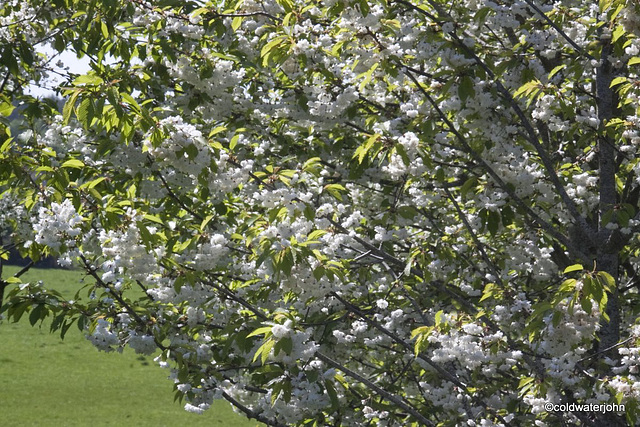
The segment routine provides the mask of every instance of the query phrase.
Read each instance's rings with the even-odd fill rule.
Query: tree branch
[[[475,161],[479,163],[499,186],[504,191],[520,206],[521,206],[532,220],[569,249],[578,257],[585,262],[591,262],[591,258],[585,254],[565,236],[555,230],[551,224],[544,220],[529,207],[500,177],[491,167],[469,144],[466,139],[459,131],[434,100],[426,91],[411,72],[405,68],[406,75],[410,78],[436,111],[441,118],[463,147],[465,151],[473,157]]]
[[[316,352],[315,356],[320,360],[328,364],[328,365],[341,371],[350,377],[363,384],[381,396],[409,413],[418,421],[423,425],[435,427],[435,423],[426,418],[412,406],[399,397],[390,393],[379,387],[374,383],[365,378],[354,371],[338,363],[329,357],[320,352]]]

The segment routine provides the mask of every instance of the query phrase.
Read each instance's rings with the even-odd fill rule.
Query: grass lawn
[[[48,334],[50,322],[45,321],[42,328],[31,327],[26,314],[19,323],[0,322],[0,423],[3,427],[44,426],[212,426],[246,427],[261,425],[234,413],[229,404],[219,400],[203,416],[184,411],[181,404],[173,401],[172,384],[167,378],[168,371],[158,367],[151,357],[142,357],[127,349],[122,354],[98,352],[75,326],[70,328],[63,342],[56,334]],[[79,273],[65,270],[32,270],[21,278],[25,281],[42,279],[49,286],[71,297],[81,285]],[[5,266],[4,278],[16,272],[18,268]]]

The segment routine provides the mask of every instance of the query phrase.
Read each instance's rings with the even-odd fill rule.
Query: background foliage
[[[185,412],[166,390],[168,371],[156,369],[153,357],[141,356],[127,349],[121,354],[99,352],[87,345],[83,335],[71,332],[62,341],[58,335],[49,333],[50,322],[45,321],[40,327],[31,327],[28,322],[10,323],[4,322],[0,327],[0,396],[5,426],[63,425],[67,426],[106,425],[120,425],[133,422],[137,425],[148,426],[171,426],[185,424],[192,426],[256,426],[258,422],[252,422],[232,412],[228,405],[218,402],[213,410],[204,415],[198,415]],[[76,271],[32,269],[23,279],[30,280],[46,279],[48,286],[57,288],[64,295],[73,295],[81,283],[82,275]],[[20,270],[15,267],[6,267],[6,274],[13,274]]]

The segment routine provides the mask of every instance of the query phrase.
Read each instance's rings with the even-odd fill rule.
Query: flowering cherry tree
[[[100,350],[111,351],[127,346],[142,354],[156,354],[188,411],[204,412],[215,399],[225,399],[247,416],[273,426],[294,425],[624,425],[638,423],[640,395],[640,207],[640,112],[640,7],[637,1],[441,0],[215,0],[6,0],[0,7],[0,221],[5,234],[3,258],[11,247],[33,260],[49,255],[84,271],[87,285],[70,301],[43,282],[21,283],[19,276],[1,278],[2,314],[7,320],[51,321],[51,329],[64,335],[75,323]],[[71,51],[90,60],[91,71],[82,75],[67,72],[57,91],[67,100],[61,113],[53,103],[25,95],[28,85],[45,84],[56,59],[44,50]],[[18,104],[24,120],[10,120]],[[547,404],[575,408],[554,412]]]

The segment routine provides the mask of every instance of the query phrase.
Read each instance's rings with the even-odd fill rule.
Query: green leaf
[[[418,211],[412,206],[401,206],[396,209],[398,214],[403,218],[408,219],[413,219],[417,214],[418,216]]]
[[[469,98],[475,96],[475,92],[474,88],[475,84],[471,77],[465,75],[462,78],[460,83],[458,87],[458,95],[460,99],[464,102]]]
[[[499,212],[493,211],[489,211],[487,221],[487,227],[491,235],[495,235],[497,232],[499,228],[501,221],[501,217]]]
[[[2,100],[0,104],[0,115],[7,117],[11,115],[13,112],[15,108],[12,104],[12,103],[6,100]]]
[[[535,381],[535,377],[523,377],[525,378],[521,378],[518,385],[518,389],[521,389],[527,385],[532,383]]]
[[[611,42],[614,43],[619,39],[626,33],[624,28],[622,25],[618,25],[612,33],[612,37]]]
[[[75,104],[80,93],[80,90],[78,90],[73,92],[65,104],[63,110],[63,122],[64,124],[68,124],[71,117],[71,113],[72,113],[75,107]]]
[[[160,224],[164,224],[164,223],[160,217],[156,215],[150,214],[144,214],[143,218],[156,223]]]
[[[234,32],[238,30],[238,29],[241,25],[243,20],[243,17],[241,16],[236,16],[232,21],[231,27]]]
[[[278,264],[279,270],[284,274],[290,277],[294,263],[294,259],[293,254],[291,248],[286,248],[280,252],[280,260]]]
[[[629,59],[628,64],[629,66],[633,65],[640,64],[640,57],[633,57]]]
[[[563,313],[559,311],[554,311],[553,315],[552,316],[552,325],[555,327],[559,326],[563,318]]]
[[[247,338],[259,335],[264,335],[268,336],[271,332],[272,327],[270,326],[264,326],[266,327],[261,327],[255,330],[247,335]]]
[[[519,88],[514,94],[514,98],[523,97],[530,95],[533,92],[538,89],[542,86],[541,82],[537,80],[533,80],[526,83]]]
[[[272,50],[283,43],[284,39],[284,36],[278,36],[272,40],[267,43],[261,50],[260,55],[263,60],[263,65],[267,65],[269,61],[269,56]]]
[[[556,74],[568,66],[566,64],[562,64],[562,65],[557,66],[549,73],[548,78],[550,79]]]
[[[106,177],[100,177],[98,178],[90,181],[82,185],[85,186],[85,184],[88,189],[92,189],[94,188],[102,182],[106,180]]]
[[[277,3],[284,8],[285,12],[290,12],[293,10],[294,4],[292,1],[293,0],[276,0]]]
[[[66,168],[72,168],[81,169],[85,167],[85,165],[81,160],[77,159],[71,159],[62,163],[61,167]]]
[[[410,166],[411,162],[411,161],[404,147],[400,144],[396,144],[393,148],[393,149],[401,158],[403,162],[406,166]]]
[[[346,191],[345,187],[339,184],[329,184],[324,187],[324,190],[340,201],[344,200],[343,199],[341,192],[346,192]]]
[[[42,304],[37,304],[31,311],[29,317],[29,321],[32,327],[33,326],[40,320],[44,318],[47,312],[44,305]]]
[[[474,13],[474,19],[477,23],[481,24],[484,24],[488,15],[493,10],[489,7],[483,7]]]
[[[308,234],[307,239],[309,241],[315,241],[324,235],[328,233],[327,232],[326,230],[315,230]]]
[[[607,292],[611,292],[615,289],[616,285],[615,280],[610,274],[604,271],[598,271],[597,274],[598,281],[599,281],[601,285]]]
[[[324,267],[320,266],[317,266],[313,271],[313,275],[316,280],[321,280],[321,278],[325,275],[326,271]]]
[[[240,137],[240,135],[239,134],[235,134],[231,139],[229,144],[229,148],[232,152],[233,151],[237,144]]]
[[[67,320],[65,321],[60,329],[60,338],[64,340],[66,334],[75,321],[75,319],[71,319],[70,321]]]
[[[358,163],[362,163],[364,159],[368,154],[368,153],[381,136],[380,134],[374,134],[369,136],[365,142],[365,143],[358,147],[355,152],[352,158],[358,158]]]
[[[425,333],[429,330],[429,327],[427,326],[422,326],[412,330],[411,337],[411,339],[413,339],[417,336],[422,335]]]
[[[121,97],[134,111],[139,112],[141,111],[141,108],[137,101],[129,94],[125,92],[123,92],[119,94]]]
[[[76,115],[79,121],[87,125],[88,126],[93,118],[93,114],[92,101],[90,98],[84,98],[76,109]]]
[[[6,66],[11,74],[17,77],[20,76],[20,68],[17,60],[18,56],[14,51],[11,44],[5,44],[2,56],[0,59],[0,63]]]
[[[334,385],[332,381],[330,380],[325,380],[325,386],[327,393],[329,396],[331,402],[331,406],[334,410],[339,407],[340,402]]]
[[[282,350],[288,355],[290,355],[292,351],[293,347],[293,343],[291,338],[289,337],[284,337],[279,340],[278,341],[277,346]]]
[[[271,390],[271,405],[274,406],[278,398],[282,392],[283,384],[283,382],[276,382],[272,385]]]
[[[264,342],[256,352],[253,359],[254,363],[260,357],[262,365],[264,365],[268,359],[270,353],[274,346],[276,342],[273,338],[270,338]]]
[[[100,77],[94,74],[86,74],[84,75],[78,76],[78,77],[74,79],[73,83],[76,85],[87,85],[96,86],[100,85],[104,83],[104,80]]]
[[[493,297],[497,294],[501,294],[501,290],[499,286],[494,283],[489,283],[485,285],[482,296],[480,300],[480,302],[481,302],[488,299]]]
[[[630,80],[626,77],[620,76],[622,77],[617,77],[613,79],[610,85],[611,89],[612,88],[618,85],[629,81]]]
[[[444,312],[443,314],[443,310],[439,310],[435,315],[435,324],[438,325],[442,324],[443,323],[443,319],[442,319]]]
[[[423,326],[413,330],[411,337],[412,339],[417,338],[414,347],[414,353],[417,357],[421,352],[425,350],[429,343],[428,338],[434,327]]]
[[[105,39],[109,39],[109,30],[107,24],[103,21],[101,21],[100,24],[101,31],[103,36]]]
[[[602,13],[609,9],[611,5],[613,2],[613,0],[598,0],[599,11]]]
[[[478,181],[476,177],[472,177],[468,179],[467,179],[460,189],[461,196],[464,198],[462,199],[466,198],[467,193],[475,186],[477,185]]]
[[[564,281],[563,281],[559,288],[558,287],[558,292],[561,293],[573,292],[573,291],[578,283],[576,279],[568,279]]]
[[[564,269],[563,274],[565,274],[576,271],[579,271],[583,270],[583,266],[580,264],[576,264],[569,266]]]
[[[223,132],[227,130],[227,127],[225,126],[218,126],[211,130],[208,136],[211,137],[219,133]]]
[[[368,71],[364,72],[357,77],[365,77],[362,81],[359,86],[359,91],[363,91],[365,87],[373,78],[373,74],[380,64],[379,62],[375,62]]]

